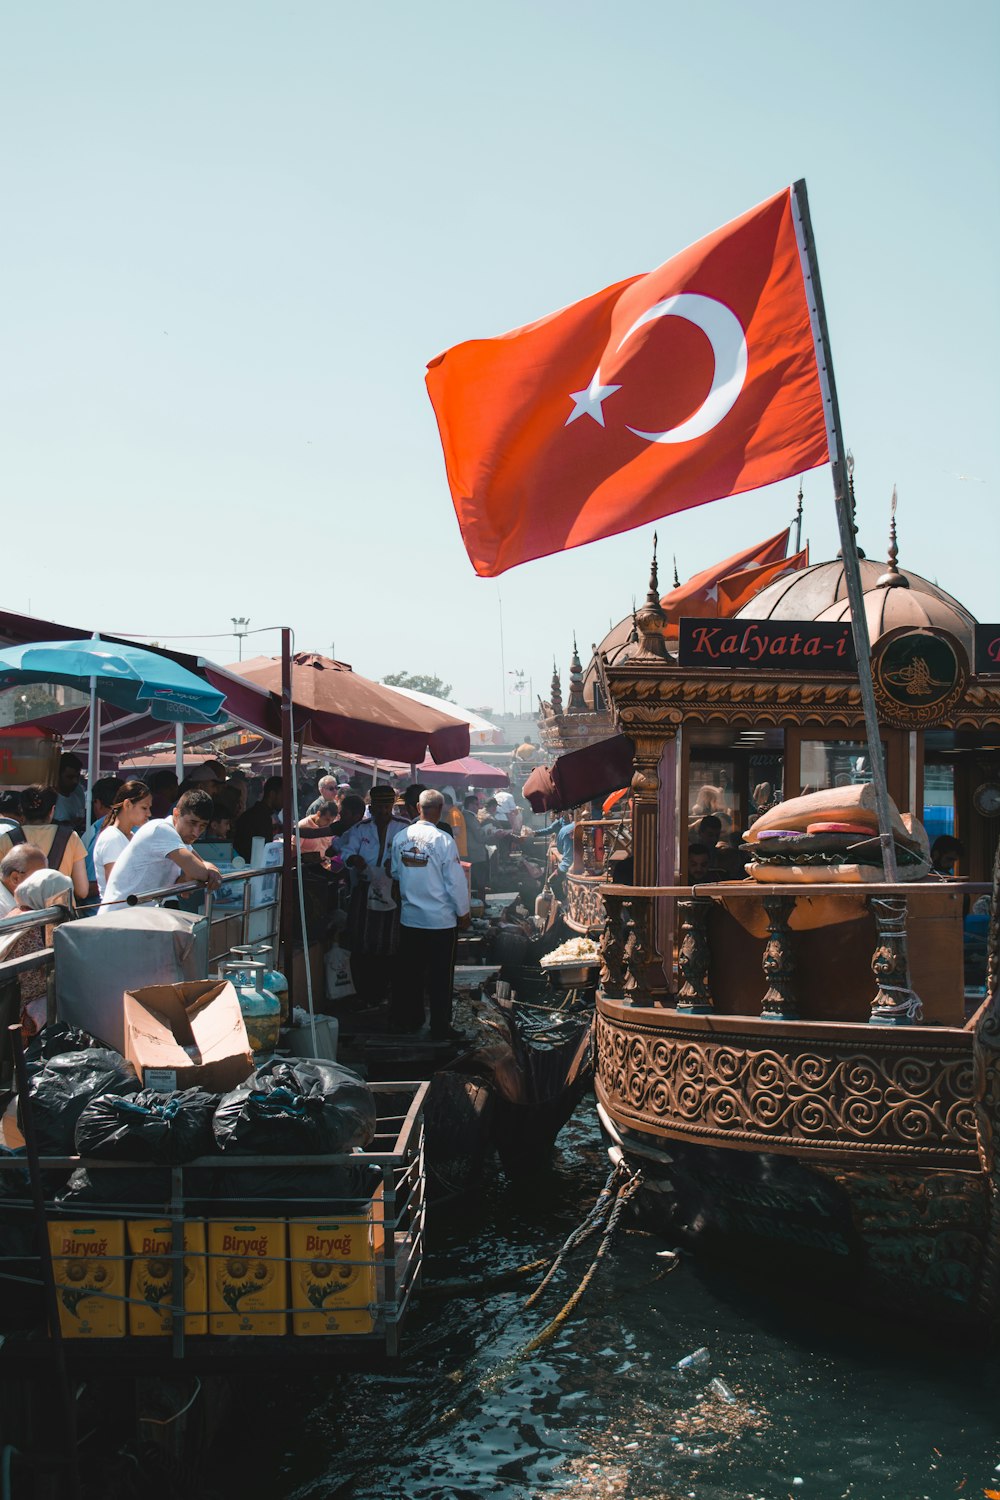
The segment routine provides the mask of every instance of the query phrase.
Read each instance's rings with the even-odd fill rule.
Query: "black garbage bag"
[[[254,1154],[333,1154],[368,1145],[374,1136],[376,1120],[374,1097],[367,1085],[348,1069],[334,1063],[310,1059],[274,1060],[257,1070],[250,1078],[222,1098],[215,1113],[214,1130],[219,1149]]]
[[[29,1074],[42,1066],[50,1059],[68,1052],[77,1052],[93,1048],[100,1048],[104,1045],[91,1035],[62,1021],[56,1021],[32,1037],[25,1048],[25,1058]]]
[[[166,1094],[145,1090],[132,1095],[102,1094],[91,1100],[80,1115],[75,1132],[76,1150],[82,1157],[168,1164],[184,1163],[202,1155],[216,1153],[213,1118],[220,1096],[194,1087]]]
[[[96,1213],[105,1209],[120,1216],[133,1210],[143,1214],[166,1214],[171,1200],[171,1172],[169,1167],[151,1164],[144,1167],[102,1168],[98,1167],[76,1168],[66,1186],[55,1198],[56,1213],[78,1215],[84,1211]],[[210,1204],[213,1174],[205,1169],[194,1169],[184,1173],[185,1217],[203,1217]]]
[[[28,1093],[41,1155],[70,1155],[75,1151],[74,1136],[77,1121],[90,1101],[97,1096],[107,1094],[129,1095],[139,1092],[140,1084],[134,1068],[117,1052],[110,1048],[93,1047],[78,1051],[70,1051],[48,1058],[29,1078]],[[19,1100],[18,1123],[23,1132],[22,1106]]]
[[[360,1162],[355,1166],[328,1166],[324,1167],[220,1169],[214,1175],[209,1216],[223,1218],[245,1217],[251,1209],[254,1215],[289,1218],[341,1218],[361,1216],[382,1179],[380,1170],[372,1164]]]

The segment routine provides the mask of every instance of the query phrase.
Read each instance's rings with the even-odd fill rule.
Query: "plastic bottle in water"
[[[674,1369],[684,1373],[706,1367],[710,1362],[710,1352],[707,1347],[700,1347],[677,1362]]]

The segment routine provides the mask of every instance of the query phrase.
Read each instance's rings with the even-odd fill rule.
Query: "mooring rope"
[[[627,1170],[620,1160],[612,1169],[593,1207],[585,1220],[565,1241],[542,1280],[524,1303],[526,1309],[534,1305],[569,1253],[593,1233],[605,1220],[619,1177]]]
[[[523,1304],[524,1309],[532,1306],[542,1289],[551,1279],[556,1267],[574,1245],[578,1245],[604,1222],[604,1233],[594,1258],[574,1292],[553,1319],[537,1334],[495,1366],[488,1374],[468,1388],[457,1402],[437,1419],[436,1427],[452,1423],[476,1395],[493,1389],[510,1375],[521,1361],[550,1339],[571,1316],[593,1278],[613,1239],[625,1207],[642,1185],[642,1172],[632,1172],[620,1162],[612,1171],[594,1206],[582,1225],[569,1237],[543,1281]],[[451,1378],[460,1378],[460,1372],[453,1372]]]

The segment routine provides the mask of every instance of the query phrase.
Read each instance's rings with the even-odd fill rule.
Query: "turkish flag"
[[[700,572],[672,590],[660,600],[667,617],[665,635],[676,635],[679,622],[682,617],[715,617],[724,612],[719,609],[720,588],[726,580],[740,578],[750,570],[755,571],[762,566],[780,563],[783,569],[787,564],[786,554],[791,529],[787,528],[765,541],[742,550]]]
[[[502,336],[459,344],[430,363],[426,379],[440,431],[450,489],[467,550],[478,575],[496,576],[514,565],[639,526],[660,517],[799,474],[828,460],[828,444],[816,355],[792,211],[792,192],[788,188],[651,272],[626,280],[534,323]]]
[[[721,580],[718,587],[717,614],[721,617],[730,617],[738,613],[758,593],[779,579],[809,566],[808,546],[801,551],[778,562],[766,564],[734,574]]]

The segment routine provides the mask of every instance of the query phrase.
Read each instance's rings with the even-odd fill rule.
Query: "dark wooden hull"
[[[598,1004],[595,1088],[606,1132],[631,1164],[644,1171],[643,1210],[663,1232],[689,1247],[773,1274],[776,1286],[796,1285],[800,1276],[822,1277],[822,1287],[879,1308],[923,1317],[956,1330],[996,1335],[1000,1273],[1000,1213],[993,1153],[993,1122],[997,1117],[995,1017],[990,1011],[974,1030],[927,1027],[887,1028],[684,1014],[601,999]]]

